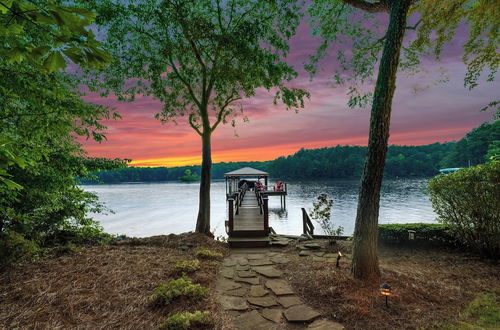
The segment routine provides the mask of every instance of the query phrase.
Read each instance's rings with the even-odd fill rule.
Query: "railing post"
[[[303,224],[303,234],[306,235],[307,235],[307,229],[306,216],[306,212],[304,208],[301,208],[302,212]]]
[[[264,219],[264,229],[266,232],[267,234],[269,231],[269,221],[268,202],[268,196],[266,195],[261,199],[263,199]]]
[[[233,231],[234,225],[234,200],[231,196],[228,200],[229,206],[228,204],[229,211],[228,209],[229,217],[229,223],[228,225],[229,229],[229,233],[227,234],[231,235]]]

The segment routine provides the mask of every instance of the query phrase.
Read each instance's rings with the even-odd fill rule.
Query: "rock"
[[[250,295],[254,297],[260,297],[264,296],[270,292],[261,285],[254,285],[250,287]]]
[[[252,269],[256,272],[267,277],[273,278],[274,277],[280,277],[282,276],[282,272],[278,270],[271,266],[263,266],[259,267],[253,267]]]
[[[266,256],[262,254],[248,254],[247,257],[248,260],[257,260],[262,259]]]
[[[283,307],[288,308],[295,305],[299,305],[303,303],[302,302],[299,297],[295,296],[285,296],[283,297],[279,297],[277,300]]]
[[[307,329],[318,330],[342,330],[346,328],[342,325],[342,324],[325,319],[319,319],[310,324]]]
[[[236,269],[237,271],[242,270],[250,270],[250,266],[248,265],[236,265]]]
[[[240,278],[247,278],[256,277],[256,274],[253,272],[249,270],[245,270],[247,271],[238,271],[237,274]]]
[[[236,260],[232,259],[225,259],[223,263],[224,266],[229,267],[235,266],[237,264]]]
[[[186,245],[181,245],[180,247],[179,245],[179,249],[183,251],[188,251],[186,250],[190,249],[190,247]]]
[[[249,260],[249,264],[252,266],[260,266],[271,265],[274,263],[269,260],[265,259],[261,259],[263,260]]]
[[[321,257],[325,255],[325,252],[317,252],[313,254],[317,256],[320,257]]]
[[[238,264],[242,266],[248,265],[248,260],[244,258],[238,260]]]
[[[271,245],[278,246],[288,246],[289,244],[289,240],[285,240],[281,239],[279,240],[274,240],[270,242]]]
[[[234,277],[234,269],[228,267],[224,267],[221,271],[221,275],[226,278],[231,279]]]
[[[234,281],[238,282],[242,282],[250,284],[255,285],[259,284],[259,278],[255,277],[251,278],[246,278],[236,277],[235,276]]]
[[[266,296],[268,297],[248,297],[247,300],[250,304],[262,307],[268,307],[277,305],[277,303],[276,298],[275,298],[271,296]]]
[[[267,320],[259,314],[258,310],[253,310],[253,311],[245,313],[239,316],[234,319],[234,324],[237,329],[242,330],[274,330],[278,327],[272,322]]]
[[[313,250],[317,250],[321,249],[322,246],[318,243],[315,243],[311,242],[309,243],[305,243],[303,246],[306,248]]]
[[[289,258],[282,256],[276,256],[269,259],[274,263],[279,264],[287,263],[291,260]]]
[[[299,252],[299,256],[310,256],[311,254],[312,253],[308,250],[302,250]]]
[[[241,288],[225,291],[224,292],[225,295],[241,297],[245,296],[247,293],[248,292],[246,288],[241,287]]]
[[[271,308],[266,308],[261,310],[261,313],[263,317],[276,323],[281,323],[282,315],[282,311],[281,309]]]
[[[242,285],[231,280],[225,279],[222,279],[218,280],[216,285],[220,290],[225,291],[236,289],[242,287]]]
[[[289,285],[286,280],[276,279],[274,280],[270,280],[266,281],[266,287],[270,289],[277,295],[281,295],[292,294],[294,293],[292,289]]]
[[[236,310],[240,311],[248,309],[249,307],[247,303],[244,298],[231,296],[220,296],[218,300],[220,304],[224,310]]]
[[[323,256],[323,257],[328,258],[337,258],[338,256],[338,254],[334,253],[325,253]]]
[[[284,314],[286,319],[290,322],[309,322],[320,316],[320,314],[311,308],[305,305],[296,305],[285,310]]]
[[[296,239],[300,242],[310,240],[311,238],[303,234],[303,235],[300,236]]]

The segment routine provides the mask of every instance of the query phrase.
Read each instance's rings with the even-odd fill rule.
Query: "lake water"
[[[194,230],[198,208],[198,183],[164,182],[166,183],[144,183],[101,185],[84,185],[83,189],[97,193],[106,206],[114,211],[114,214],[96,214],[92,217],[99,221],[104,228],[109,233],[140,237],[174,233],[180,233]],[[279,196],[269,197],[270,223],[277,233],[298,235],[302,234],[302,222],[301,207],[305,207],[308,211],[312,208],[312,203],[320,193],[327,193],[334,202],[332,217],[335,224],[343,226],[345,236],[353,233],[356,213],[359,180],[328,180],[324,181],[288,181],[288,193],[285,210],[281,210]],[[435,215],[428,197],[424,192],[427,179],[397,179],[384,181],[382,192],[379,223],[435,222]],[[224,222],[227,218],[225,198],[225,181],[217,181],[212,182],[211,199],[212,203],[211,214],[211,227],[217,236],[225,235]],[[318,228],[315,233],[321,233]]]

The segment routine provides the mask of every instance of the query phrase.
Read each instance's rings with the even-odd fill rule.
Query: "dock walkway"
[[[234,215],[234,225],[233,229],[235,232],[240,231],[264,231],[264,220],[262,215],[260,212],[260,207],[258,203],[256,195],[249,193],[243,199],[239,207],[238,214]]]

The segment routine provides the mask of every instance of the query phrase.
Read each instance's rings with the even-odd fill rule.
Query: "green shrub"
[[[329,238],[328,238],[331,244],[336,243],[335,237],[342,235],[343,231],[343,227],[341,226],[335,227],[335,226],[331,218],[331,212],[333,205],[333,200],[328,199],[327,194],[323,193],[317,197],[317,201],[313,202],[313,209],[310,214],[312,219],[316,221],[319,224],[323,231]]]
[[[430,197],[434,210],[438,215],[438,221],[448,226],[450,233],[462,244],[477,251],[484,256],[495,258],[500,257],[500,162],[494,161],[489,163],[469,168],[465,168],[448,175],[438,175],[429,181],[429,187]]]
[[[187,312],[183,313],[177,313],[169,317],[165,322],[160,325],[160,330],[185,330],[189,329],[193,326],[205,326],[210,324],[211,320],[209,312],[205,311],[203,312],[199,311],[195,311],[194,313]]]
[[[194,272],[200,269],[200,261],[195,259],[196,260],[186,260],[179,262],[178,262],[174,265],[174,269],[179,272],[184,272],[188,273],[190,272]]]
[[[415,241],[443,245],[452,245],[455,241],[448,231],[449,229],[447,225],[441,224],[417,223],[409,223],[405,224],[379,224],[379,240],[383,242],[392,243],[401,243],[409,241],[409,237],[408,231],[411,230],[415,231]]]
[[[490,292],[488,293],[484,293],[475,298],[469,305],[466,310],[466,315],[476,321],[477,325],[486,328],[494,329],[496,327],[500,325],[500,292]]]
[[[0,268],[10,264],[19,263],[30,261],[34,260],[38,258],[40,254],[40,250],[37,244],[33,241],[25,239],[22,235],[16,232],[12,231],[6,231],[0,234]]]
[[[190,278],[184,275],[178,279],[167,282],[162,284],[155,289],[151,298],[151,300],[154,304],[163,305],[167,305],[176,299],[182,297],[192,299],[200,299],[206,297],[208,294],[208,290],[200,285],[198,284],[194,284]]]
[[[204,259],[213,259],[211,260],[222,259],[223,257],[223,255],[219,253],[213,252],[208,249],[204,248],[199,248],[195,251],[195,255],[197,258]]]

